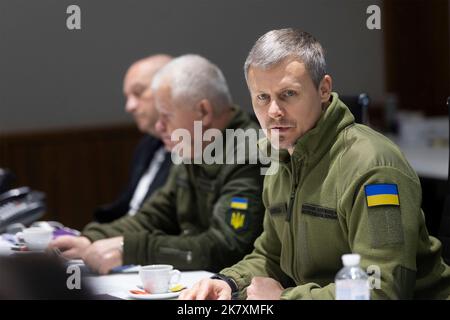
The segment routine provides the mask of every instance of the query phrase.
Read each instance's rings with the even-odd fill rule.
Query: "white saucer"
[[[166,299],[175,298],[179,296],[180,292],[171,292],[156,294],[134,294],[129,291],[128,290],[128,295],[130,298],[142,300],[159,300]]]

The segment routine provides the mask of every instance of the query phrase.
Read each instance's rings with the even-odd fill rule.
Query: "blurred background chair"
[[[356,123],[364,124],[368,125],[368,107],[370,103],[369,96],[365,93],[361,93],[358,95],[343,95],[338,97],[342,100],[350,110],[354,116]]]
[[[10,170],[6,169],[0,168],[0,194],[10,189],[14,180],[15,180],[15,176]]]
[[[444,204],[444,208],[442,214],[439,231],[439,237],[442,243],[442,256],[447,264],[450,264],[450,147],[449,149],[449,168],[447,184],[447,192]],[[449,96],[446,103],[447,107],[449,124],[449,135],[450,133],[450,96]]]

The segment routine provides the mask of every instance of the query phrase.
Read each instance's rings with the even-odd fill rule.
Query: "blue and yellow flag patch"
[[[234,197],[231,199],[231,204],[230,206],[232,209],[247,210],[248,206],[248,198]]]
[[[373,207],[377,206],[390,205],[399,206],[399,198],[398,189],[396,184],[372,184],[365,186],[365,191],[366,199],[368,207]]]

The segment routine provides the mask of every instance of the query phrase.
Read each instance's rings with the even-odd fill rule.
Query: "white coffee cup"
[[[181,274],[179,270],[173,269],[173,265],[158,264],[153,265],[149,265],[140,267],[139,275],[142,282],[143,288],[150,293],[155,294],[161,293],[165,293],[169,292],[169,287],[173,284],[178,282],[180,278]]]
[[[53,237],[53,231],[47,229],[36,227],[32,227],[23,230],[22,232],[17,233],[17,237],[23,241],[29,250],[45,250]]]

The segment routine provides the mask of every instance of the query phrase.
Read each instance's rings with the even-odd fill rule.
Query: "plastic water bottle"
[[[370,292],[368,276],[359,266],[360,260],[360,254],[344,254],[342,257],[344,267],[338,272],[335,278],[336,300],[370,300]]]

